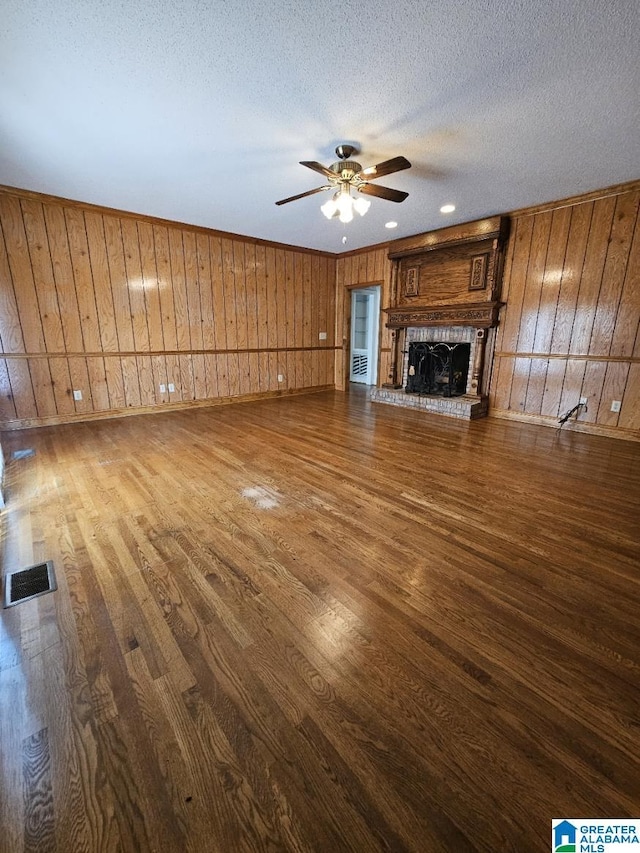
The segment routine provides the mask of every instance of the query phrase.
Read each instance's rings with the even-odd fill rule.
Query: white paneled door
[[[351,350],[350,381],[370,385],[375,385],[377,378],[379,307],[379,286],[369,288],[352,290],[351,321]]]

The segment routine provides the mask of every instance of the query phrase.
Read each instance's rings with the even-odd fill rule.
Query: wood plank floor
[[[5,453],[33,447],[36,456],[9,462],[4,549],[5,572],[53,558],[60,589],[2,612],[0,643],[0,849],[8,852],[248,851],[417,851],[548,851],[553,816],[637,816],[640,812],[640,445],[503,421],[462,422],[368,403],[360,395],[325,394],[5,434]]]

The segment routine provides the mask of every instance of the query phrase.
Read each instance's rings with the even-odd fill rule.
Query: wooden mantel
[[[493,218],[425,234],[423,245],[409,244],[395,249],[389,256],[393,263],[394,283],[390,305],[385,309],[389,316],[388,326],[394,328],[417,325],[472,325],[485,328],[496,324],[503,251],[508,231],[508,220],[505,216]]]
[[[488,328],[497,324],[498,313],[501,303],[496,301],[446,305],[430,308],[421,308],[408,305],[384,309],[388,316],[387,327],[395,329],[406,327],[439,326],[471,326],[475,328]]]

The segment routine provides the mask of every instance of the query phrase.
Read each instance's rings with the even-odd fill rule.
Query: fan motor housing
[[[361,164],[355,161],[344,160],[334,163],[329,167],[331,171],[335,172],[337,175],[342,176],[344,172],[348,172],[351,174],[347,177],[351,177],[361,171]]]

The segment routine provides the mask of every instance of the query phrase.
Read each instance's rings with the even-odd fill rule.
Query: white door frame
[[[350,341],[349,381],[370,385],[376,385],[378,368],[379,330],[380,300],[381,288],[380,284],[366,287],[351,289],[351,318]],[[355,326],[355,308],[358,295],[366,295],[368,299],[366,339],[366,348],[354,348]],[[366,364],[366,373],[354,374],[354,365],[358,358],[361,365]]]

